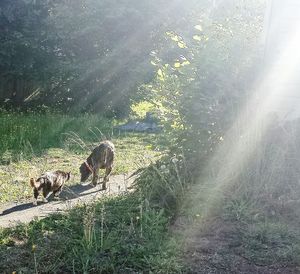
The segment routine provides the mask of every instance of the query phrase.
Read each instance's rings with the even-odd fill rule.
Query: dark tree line
[[[125,114],[131,99],[135,97],[137,86],[153,78],[153,68],[150,64],[150,53],[154,49],[163,47],[165,31],[174,26],[188,15],[183,5],[174,1],[166,3],[162,0],[151,1],[141,0],[128,1],[94,0],[17,0],[13,1],[5,0],[0,2],[0,106],[6,108],[53,108],[65,111],[82,111],[103,112],[120,115]]]
[[[2,0],[0,6],[0,107],[19,109],[56,109],[64,111],[79,112],[88,111],[120,116],[126,115],[132,100],[147,98],[147,94],[138,92],[138,87],[155,79],[158,68],[166,64],[173,64],[181,55],[193,63],[187,75],[196,79],[184,94],[192,99],[192,103],[188,106],[189,99],[184,99],[184,112],[192,108],[193,103],[198,103],[203,93],[214,95],[219,90],[232,90],[227,74],[222,70],[227,63],[232,64],[235,60],[248,55],[250,50],[242,45],[257,28],[256,17],[261,11],[253,1],[245,4],[236,0],[228,0],[225,5],[221,0],[173,0],[169,1],[161,0],[149,1],[145,0],[15,0]],[[181,82],[182,70],[173,67],[173,73],[177,73]],[[179,102],[180,98],[167,98],[168,102]],[[177,39],[183,39],[187,47],[179,45]],[[193,27],[200,23],[204,30],[200,31]],[[155,61],[159,66],[151,66],[150,61]],[[229,56],[229,47],[234,54]],[[174,89],[169,87],[172,96]],[[170,38],[175,42],[170,44]],[[222,81],[216,79],[224,77]]]

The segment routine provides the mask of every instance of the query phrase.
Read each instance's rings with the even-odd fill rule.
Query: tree
[[[262,30],[264,11],[264,2],[250,1],[243,3],[233,0],[224,4],[219,3],[213,10],[208,8],[210,1],[201,1],[201,7],[197,6],[196,10],[202,12],[192,13],[189,19],[188,24],[166,33],[168,41],[162,51],[154,52],[152,63],[156,67],[157,75],[155,81],[143,86],[141,92],[150,102],[159,107],[161,117],[172,136],[175,150],[178,154],[183,150],[190,162],[191,166],[195,165],[199,166],[199,161],[208,159],[218,143],[222,142],[225,133],[233,123],[241,110],[248,97],[251,87],[250,83],[253,81],[260,66],[261,51],[259,42]],[[176,128],[177,135],[173,135]],[[168,56],[163,52],[168,51]]]
[[[42,106],[70,111],[89,111],[124,115],[128,111],[131,100],[135,98],[137,87],[144,82],[150,80],[154,75],[150,64],[150,53],[153,49],[162,47],[165,43],[164,33],[169,29],[176,26],[186,19],[191,6],[185,6],[183,1],[172,1],[167,3],[163,0],[147,1],[115,1],[77,0],[73,1],[65,0],[59,1],[25,0],[7,1],[0,2],[1,14],[1,23],[5,31],[0,34],[2,47],[1,56],[1,69],[0,76],[1,80],[0,95],[1,105],[25,108],[34,108]]]

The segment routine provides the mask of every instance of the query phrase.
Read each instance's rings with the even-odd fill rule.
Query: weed
[[[144,271],[149,272],[173,273],[180,272],[180,264],[177,258],[177,246],[175,242],[169,243],[167,227],[169,222],[169,218],[165,210],[156,208],[143,192],[134,193],[112,199],[100,200],[91,205],[84,205],[72,210],[64,215],[56,214],[39,221],[34,221],[27,225],[21,225],[11,229],[0,229],[0,273],[16,271],[23,273],[53,273],[57,272],[70,273],[128,273]],[[112,139],[116,146],[116,157],[114,174],[126,174],[139,168],[143,168],[157,160],[164,151],[163,138],[158,135],[129,133],[117,134],[111,129],[112,122],[104,122],[99,126],[103,120],[96,116],[87,115],[77,119],[59,114],[35,115],[19,115],[15,121],[10,120],[10,113],[1,116],[1,122],[8,131],[6,141],[0,145],[3,163],[0,167],[1,177],[0,187],[1,191],[0,202],[26,199],[31,197],[31,190],[28,183],[28,178],[37,176],[46,170],[61,169],[70,170],[73,175],[70,185],[79,183],[78,170],[79,165],[88,155],[91,149],[99,143],[104,138]],[[172,172],[175,177],[180,175],[173,167]],[[13,134],[24,137],[14,139]],[[4,130],[0,131],[0,136],[5,135]],[[157,168],[156,173],[162,175]],[[181,185],[183,180],[177,180]],[[168,188],[173,189],[170,184]]]
[[[141,192],[144,198],[149,201],[153,204],[157,206],[157,208],[162,208],[168,211],[171,215],[175,214],[184,197],[184,194],[186,186],[186,180],[188,179],[186,175],[187,171],[184,162],[184,156],[175,156],[171,159],[165,157],[153,163],[148,167],[142,170],[139,177],[136,182],[136,186]]]
[[[20,271],[25,269],[29,272],[35,272],[34,259],[28,261],[24,258],[16,261],[16,256],[21,256],[25,254],[30,254],[33,242],[36,247],[34,252],[39,272],[44,273],[49,271],[54,272],[59,270],[65,273],[124,273],[145,271],[146,272],[175,273],[180,272],[180,263],[176,257],[178,253],[176,242],[167,242],[167,227],[169,219],[164,210],[153,209],[145,200],[141,201],[140,194],[134,193],[121,197],[97,201],[95,204],[74,209],[68,215],[54,215],[39,221],[35,221],[28,225],[20,226],[14,229],[0,231],[2,242],[0,246],[0,272]],[[14,235],[18,235],[19,239],[27,243],[19,246],[13,241]],[[6,252],[10,241],[10,252]]]
[[[300,245],[299,236],[296,232],[291,230],[288,226],[279,222],[273,222],[266,220],[264,222],[260,222],[248,226],[248,228],[243,231],[241,235],[241,244],[244,248],[240,250],[244,257],[256,264],[260,265],[285,264],[293,265],[299,263],[300,253]]]

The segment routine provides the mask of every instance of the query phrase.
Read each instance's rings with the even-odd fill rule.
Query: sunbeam
[[[286,84],[293,82],[298,76],[300,61],[300,53],[298,49],[300,42],[300,31],[296,26],[290,33],[290,38],[284,46],[276,59],[272,59],[273,62],[268,62],[263,70],[263,74],[259,76],[259,80],[254,87],[252,92],[253,96],[239,116],[232,127],[224,137],[224,141],[220,143],[206,168],[207,182],[203,185],[196,185],[194,190],[195,196],[195,204],[200,197],[207,197],[206,206],[206,211],[209,216],[211,210],[215,210],[220,198],[218,195],[223,191],[239,183],[237,179],[239,175],[247,169],[248,162],[252,157],[256,157],[259,162],[259,151],[262,140],[269,128],[272,119],[279,119],[275,122],[280,122],[286,117],[287,109],[283,112],[280,106],[282,102],[282,98],[293,96],[295,92],[295,87]],[[211,172],[212,168],[215,171]]]
[[[121,0],[72,0],[49,1],[23,0],[5,1],[0,2],[0,273],[225,273],[265,274],[300,273],[300,98],[298,89],[300,85],[300,0],[294,0]]]

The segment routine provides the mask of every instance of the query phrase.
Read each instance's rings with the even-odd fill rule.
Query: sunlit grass
[[[178,245],[174,242],[167,241],[168,237],[167,225],[169,221],[168,217],[163,210],[152,209],[137,193],[115,198],[96,201],[93,205],[78,207],[63,215],[54,215],[39,221],[34,221],[28,225],[24,225],[11,229],[0,229],[0,273],[6,273],[14,271],[29,273],[33,273],[35,268],[40,273],[55,273],[59,272],[68,273],[138,273],[142,272],[157,273],[181,273],[181,262],[177,259]],[[36,260],[36,267],[33,261]]]
[[[6,272],[18,271],[29,272],[35,271],[48,273],[60,271],[67,273],[74,271],[82,273],[111,273],[121,271],[129,272],[146,271],[169,273],[181,272],[181,263],[178,259],[177,245],[174,241],[168,242],[168,229],[169,217],[165,211],[152,206],[147,198],[142,193],[134,192],[124,196],[96,201],[91,205],[77,208],[63,215],[54,215],[39,221],[34,221],[27,225],[22,225],[12,229],[0,229],[0,270]],[[22,145],[14,147],[21,139],[13,138],[2,146],[2,165],[0,165],[0,203],[11,201],[21,201],[32,197],[32,191],[28,183],[29,177],[35,177],[47,170],[60,169],[70,171],[73,175],[67,186],[79,184],[79,166],[89,154],[91,149],[99,144],[100,140],[108,138],[113,141],[116,147],[116,156],[113,174],[127,174],[153,163],[166,152],[165,138],[159,134],[124,133],[112,130],[112,123],[100,123],[101,119],[96,117],[86,116],[79,121],[74,121],[72,117],[58,115],[49,119],[53,122],[46,122],[47,116],[39,117],[47,123],[45,134],[53,132],[52,137],[48,136],[41,142],[38,138],[38,134],[28,134],[36,128],[34,116],[21,116],[16,119],[17,126],[13,126],[12,122],[7,122],[6,127],[11,126],[14,130],[7,138],[14,134],[27,133],[27,143],[30,144],[30,149]],[[63,121],[64,127],[52,127],[52,123],[60,117]],[[41,120],[36,126],[42,131]],[[52,139],[48,145],[47,138]],[[5,114],[9,120],[9,115]]]
[[[0,136],[1,140],[0,145],[0,153],[2,161],[6,161],[18,159],[29,158],[35,154],[40,154],[43,150],[54,147],[62,147],[66,138],[65,133],[73,131],[83,138],[87,141],[93,141],[95,137],[91,132],[90,129],[97,127],[106,134],[112,131],[115,121],[106,119],[97,115],[89,115],[89,114],[74,116],[62,114],[50,113],[45,114],[33,113],[3,112],[0,112]]]
[[[152,134],[122,133],[113,129],[113,125],[117,121],[109,121],[95,115],[84,115],[81,117],[74,117],[56,114],[38,115],[30,114],[26,115],[6,113],[2,115],[0,120],[3,126],[0,130],[0,138],[6,141],[1,144],[0,150],[2,153],[0,168],[0,203],[11,201],[18,201],[30,198],[33,194],[28,182],[30,177],[36,177],[46,171],[59,169],[72,172],[72,177],[68,185],[74,185],[80,183],[79,170],[79,166],[88,156],[93,148],[97,146],[100,141],[107,138],[113,141],[116,147],[116,156],[114,168],[111,174],[127,174],[147,165],[156,160],[164,151],[163,140],[163,136]],[[103,175],[104,171],[99,174]]]
[[[299,208],[300,186],[298,178],[300,173],[297,157],[300,149],[298,139],[300,131],[300,122],[296,121],[283,123],[279,126],[275,120],[265,125],[262,132],[256,125],[257,135],[244,136],[238,135],[228,136],[227,144],[231,143],[233,147],[229,146],[220,150],[207,170],[206,176],[202,176],[186,195],[185,203],[181,210],[180,215],[184,216],[185,229],[183,228],[182,236],[193,243],[189,246],[191,253],[196,248],[194,243],[201,239],[209,240],[208,248],[212,250],[211,253],[205,254],[199,250],[198,256],[204,256],[208,262],[214,262],[213,254],[218,253],[218,258],[220,265],[215,266],[217,270],[225,265],[228,269],[236,267],[229,263],[234,257],[236,264],[241,263],[246,259],[252,268],[256,265],[268,267],[277,266],[282,268],[299,266],[300,250],[299,220],[300,212]],[[232,159],[228,158],[238,141],[243,150]],[[246,162],[238,161],[237,157],[247,157]],[[242,152],[249,149],[252,154],[245,156]],[[194,261],[190,257],[189,262]],[[232,273],[237,270],[231,269]]]

